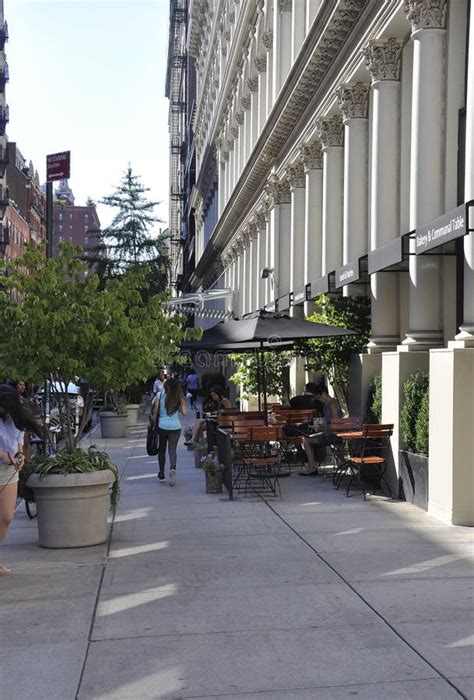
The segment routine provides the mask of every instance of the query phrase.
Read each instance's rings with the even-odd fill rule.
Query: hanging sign
[[[47,173],[46,178],[46,182],[51,182],[70,178],[70,151],[63,152],[47,155],[46,160],[46,169]]]
[[[468,233],[466,211],[466,205],[463,204],[450,211],[438,218],[428,225],[417,228],[415,232],[415,242],[416,246],[415,251],[417,255],[433,249],[455,239],[462,237]]]

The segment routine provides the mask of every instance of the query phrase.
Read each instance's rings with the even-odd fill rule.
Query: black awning
[[[284,311],[289,309],[292,304],[292,294],[290,291],[290,293],[281,297],[277,300],[278,302],[278,310],[279,312]]]
[[[311,285],[308,284],[303,287],[299,289],[292,292],[292,305],[294,306],[302,304],[310,299],[310,294],[311,290],[310,289]]]
[[[447,212],[430,223],[416,228],[414,235],[416,255],[426,254],[435,249],[442,249],[437,251],[437,254],[446,255],[451,255],[454,253],[453,246],[448,246],[449,243],[474,231],[474,229],[469,221],[470,211],[474,204],[472,200]]]
[[[367,272],[367,255],[365,255],[352,262],[340,267],[335,270],[335,288],[339,289],[349,284],[367,284],[369,280]]]
[[[395,239],[379,247],[368,253],[368,275],[381,271],[408,271],[409,241],[409,237],[412,232]]]

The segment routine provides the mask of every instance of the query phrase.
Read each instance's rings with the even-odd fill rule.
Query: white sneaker
[[[172,469],[170,470],[169,481],[169,486],[175,486],[176,484],[176,469]]]

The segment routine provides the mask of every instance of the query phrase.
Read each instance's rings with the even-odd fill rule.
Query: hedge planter
[[[205,470],[206,486],[206,493],[210,493],[215,494],[222,493],[223,481],[223,470],[219,468],[213,475]]]
[[[428,470],[429,458],[425,455],[409,452],[404,450],[400,450],[400,491],[399,496],[401,500],[405,500],[425,510],[428,508]]]
[[[116,412],[101,411],[99,415],[100,417],[102,438],[124,438],[127,434],[127,416],[118,415]]]
[[[138,422],[138,413],[140,408],[140,404],[126,404],[127,416],[127,422],[126,420],[127,427],[137,426]]]
[[[37,506],[39,541],[40,547],[51,548],[73,548],[97,545],[106,542],[108,533],[107,518],[110,505],[109,489],[116,477],[110,469],[86,473],[68,474],[54,474],[42,477],[34,473],[28,478],[27,486],[33,489]]]

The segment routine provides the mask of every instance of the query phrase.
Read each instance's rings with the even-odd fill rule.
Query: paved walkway
[[[71,550],[41,550],[37,545],[36,527],[20,509],[1,555],[2,562],[15,568],[14,576],[0,579],[0,700],[186,698],[339,700],[356,696],[362,699],[429,699],[474,698],[472,529],[446,527],[407,504],[376,499],[364,503],[359,493],[348,499],[333,489],[330,479],[292,477],[282,480],[282,500],[269,503],[245,500],[230,502],[223,497],[205,494],[203,471],[194,469],[193,456],[181,447],[177,488],[156,481],[157,461],[145,454],[143,425],[121,441],[92,440],[109,451],[122,470],[122,499],[108,546]]]

